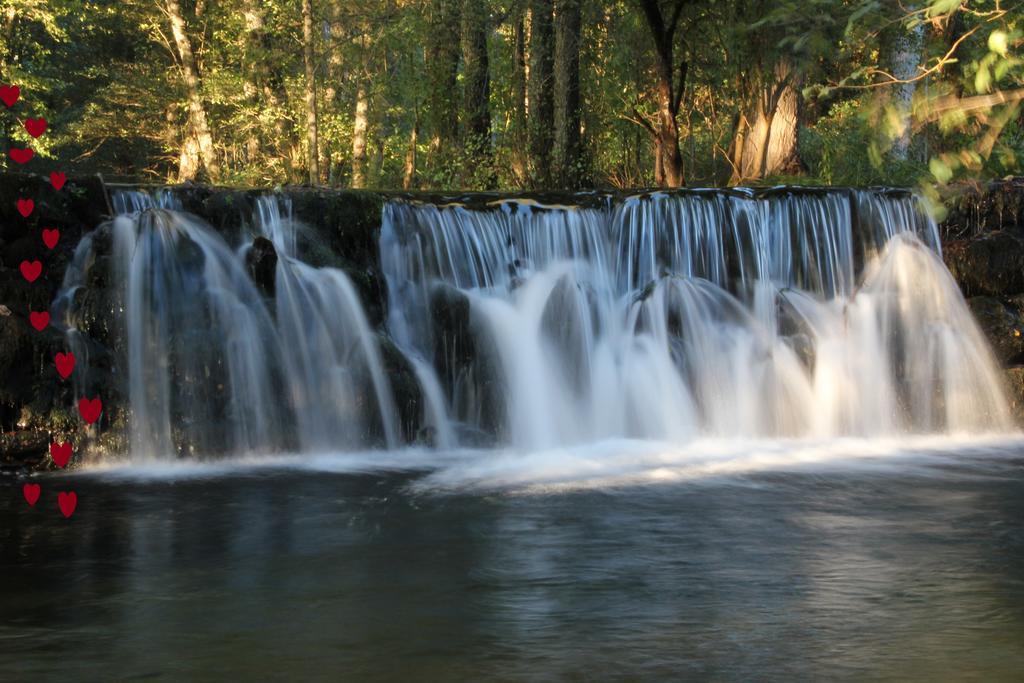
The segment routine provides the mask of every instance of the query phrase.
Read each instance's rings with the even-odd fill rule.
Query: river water
[[[551,679],[800,680],[1019,680],[1024,667],[1024,445],[1017,441],[950,441],[887,445],[874,442],[819,445],[738,444],[672,453],[647,445],[621,443],[527,456],[476,452],[325,455],[213,464],[138,466],[38,476],[44,494],[34,508],[26,504],[17,485],[0,487],[0,680],[547,680]],[[57,512],[56,491],[76,490],[80,504],[70,520]]]

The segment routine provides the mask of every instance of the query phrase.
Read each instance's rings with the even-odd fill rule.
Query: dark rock
[[[346,274],[352,282],[361,301],[369,326],[382,330],[386,326],[387,310],[387,294],[385,277],[375,268],[369,267],[359,269],[345,268]]]
[[[424,413],[422,391],[415,370],[405,356],[387,335],[381,333],[378,337],[381,354],[381,358],[385,373],[390,383],[401,427],[403,439],[411,443],[423,429],[422,419]]]
[[[978,324],[986,336],[999,362],[1006,365],[1013,365],[1024,362],[1024,321],[1021,317],[1020,310],[995,298],[982,296],[968,299],[967,303]]]
[[[246,264],[253,280],[266,296],[273,297],[275,289],[275,276],[278,259],[276,250],[272,242],[267,238],[260,236],[254,239],[252,246],[246,255]]]
[[[68,426],[63,417],[73,400],[68,383],[60,382],[52,367],[53,353],[64,348],[62,335],[52,325],[40,333],[29,325],[29,313],[49,310],[75,248],[83,236],[102,221],[108,209],[102,184],[96,177],[70,177],[62,191],[56,192],[41,175],[6,173],[0,181],[0,256],[0,307],[8,313],[0,316],[0,431],[17,430],[20,434],[15,441],[0,441],[0,460],[24,452],[23,443],[45,444],[56,429]],[[22,260],[40,260],[43,264],[43,274],[30,284],[20,275],[19,265]],[[54,250],[47,249],[40,238],[43,227],[60,230],[60,239]],[[16,203],[19,198],[31,198],[35,203],[34,212],[26,219],[17,212]],[[67,434],[75,433],[79,424],[73,421]]]
[[[496,435],[503,424],[505,393],[498,370],[494,363],[497,354],[493,341],[484,334],[478,334],[473,324],[470,300],[464,292],[447,285],[437,285],[431,293],[430,307],[434,352],[433,364],[446,395],[454,398],[453,413],[469,424],[479,425],[487,434]]]
[[[435,363],[443,375],[456,373],[456,367],[471,362],[476,355],[475,342],[471,329],[470,310],[470,302],[468,296],[461,291],[448,285],[436,285],[431,293],[430,308],[436,354]]]
[[[1024,426],[1024,366],[1016,366],[1005,370],[1004,373],[1008,401],[1010,405],[1011,413],[1018,425]]]
[[[47,459],[50,440],[48,434],[36,431],[20,430],[0,433],[0,469],[22,470],[37,469],[44,465]]]
[[[1024,293],[1024,238],[1007,231],[995,231],[973,239],[956,241],[944,245],[944,259],[951,273],[960,286],[965,296],[1008,296]]]
[[[1004,230],[1019,232],[1024,231],[1024,178],[1012,178],[993,182],[986,185],[965,185],[955,189],[953,196],[947,199],[948,212],[940,227],[944,242],[967,238],[988,232]]]

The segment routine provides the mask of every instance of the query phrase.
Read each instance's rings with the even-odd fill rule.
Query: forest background
[[[108,179],[154,182],[198,181],[247,186],[307,183],[351,188],[513,190],[789,183],[844,185],[918,185],[935,198],[953,181],[1017,174],[1024,149],[1024,65],[1019,54],[1024,38],[1022,2],[977,0],[0,0],[0,80],[23,88],[22,115],[46,115],[52,131],[31,146],[71,172],[102,173]],[[12,116],[2,121],[9,140],[31,140]]]

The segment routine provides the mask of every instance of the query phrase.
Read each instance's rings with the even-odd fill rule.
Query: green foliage
[[[861,0],[691,0],[683,4],[675,54],[689,66],[679,119],[685,176],[690,184],[723,184],[736,175],[732,160],[739,123],[752,118],[786,66],[786,78],[801,94],[799,152],[805,172],[796,182],[843,184],[920,184],[936,200],[949,182],[1019,173],[1024,144],[1021,110],[1024,27],[1019,2],[924,0],[917,4]],[[523,0],[479,0],[487,9],[491,131],[485,139],[466,133],[466,112],[454,112],[456,130],[439,142],[432,102],[462,103],[462,66],[452,92],[439,99],[432,88],[441,66],[430,45],[460,46],[459,0],[314,0],[315,64],[321,182],[342,187],[351,184],[357,91],[368,92],[366,164],[368,185],[379,188],[480,189],[527,187],[535,176],[516,50],[517,25],[529,36]],[[32,144],[40,156],[59,160],[66,170],[148,180],[175,180],[182,150],[190,135],[188,101],[163,0],[0,0],[0,81],[19,83],[25,92],[19,115],[47,115],[51,132]],[[198,67],[201,93],[226,184],[269,186],[307,179],[305,84],[300,3],[290,0],[181,0]],[[583,0],[580,58],[583,151],[568,174],[597,186],[630,188],[654,183],[653,125],[657,122],[656,63],[652,41],[637,0]],[[912,101],[896,98],[889,62],[907,36],[920,36]],[[12,141],[28,143],[28,135],[9,116],[4,133]],[[912,139],[904,154],[893,150],[908,129]],[[661,1],[670,10],[682,0]]]
[[[802,130],[800,140],[801,157],[807,166],[810,177],[829,185],[861,186],[878,185],[904,186],[917,184],[927,170],[920,162],[913,160],[883,160],[873,155],[872,143],[877,135],[865,113],[872,105],[868,96],[840,102],[813,125]]]

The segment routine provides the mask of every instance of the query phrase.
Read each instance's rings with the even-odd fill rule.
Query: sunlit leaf
[[[1007,53],[1008,43],[1007,34],[1000,30],[995,30],[989,35],[988,42],[988,46],[991,51],[1005,57]]]

